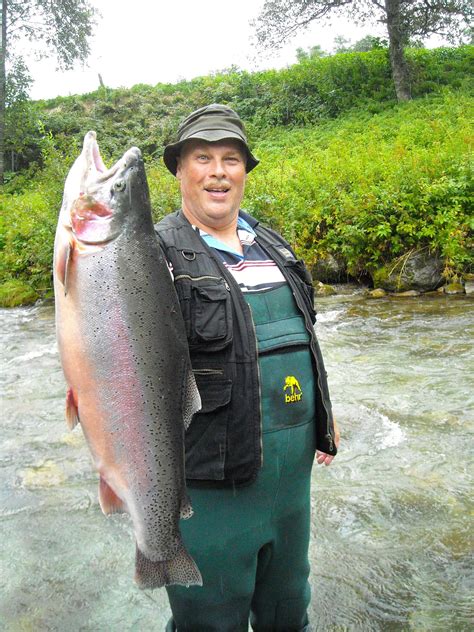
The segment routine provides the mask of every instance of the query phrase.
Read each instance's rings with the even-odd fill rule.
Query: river
[[[318,466],[313,471],[312,575],[311,619],[316,632],[424,630],[454,632],[472,629],[472,506],[469,499],[472,469],[473,389],[474,296],[368,299],[361,290],[341,287],[339,295],[318,299],[318,333],[325,356],[334,407],[342,432],[340,453],[329,468]],[[69,433],[64,420],[65,387],[55,342],[53,305],[44,305],[0,311],[3,341],[0,479],[1,570],[0,575],[0,629],[12,632],[73,631],[95,632],[162,631],[169,616],[165,590],[141,591],[133,585],[134,543],[128,516],[103,517],[97,501],[97,477],[79,427]]]

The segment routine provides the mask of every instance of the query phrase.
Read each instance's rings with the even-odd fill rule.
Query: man
[[[249,620],[254,631],[309,631],[307,609],[310,599],[308,551],[310,528],[310,479],[315,450],[317,462],[329,465],[338,449],[323,361],[314,331],[313,290],[310,275],[283,238],[240,210],[247,175],[258,163],[248,146],[243,123],[232,109],[215,103],[191,113],[180,126],[176,142],[165,147],[164,162],[181,183],[182,209],[161,221],[155,229],[171,268],[187,331],[192,364],[202,400],[202,410],[196,414],[186,434],[186,478],[195,516],[181,523],[184,541],[203,575],[203,587],[167,586],[173,617],[166,630],[210,632],[247,631]]]

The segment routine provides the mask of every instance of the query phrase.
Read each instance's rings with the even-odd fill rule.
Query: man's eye
[[[206,161],[208,158],[208,156],[204,154],[201,154],[197,156],[197,159],[201,161]]]

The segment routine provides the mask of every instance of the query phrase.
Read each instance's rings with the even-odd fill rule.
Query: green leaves
[[[469,74],[474,47],[455,49],[421,50],[411,51],[412,66],[419,73],[412,89],[424,96],[401,106],[389,98],[387,52],[350,53],[322,59],[307,60],[288,69],[253,74],[238,71],[182,82],[178,85],[136,86],[130,90],[101,89],[90,95],[63,97],[34,104],[30,136],[20,141],[25,155],[31,155],[38,162],[9,181],[0,196],[0,246],[3,250],[0,271],[5,279],[19,279],[42,291],[50,286],[52,246],[64,179],[88,129],[96,129],[104,158],[109,165],[134,143],[141,148],[145,156],[151,198],[156,220],[181,205],[178,184],[161,163],[163,145],[172,140],[179,120],[204,103],[221,100],[233,106],[245,120],[260,166],[249,175],[244,207],[284,234],[309,264],[331,253],[343,260],[350,274],[359,275],[412,250],[425,247],[441,252],[449,272],[459,272],[473,265],[472,231],[473,181],[472,167],[473,119],[472,79]],[[437,90],[426,95],[428,85]]]
[[[329,253],[341,256],[353,274],[363,273],[414,248],[428,247],[441,253],[448,268],[458,272],[472,264],[472,230],[469,226],[473,201],[472,165],[469,158],[472,151],[472,96],[459,92],[440,95],[393,107],[371,117],[361,110],[334,121],[303,130],[277,130],[255,149],[262,163],[248,180],[246,204],[251,211],[283,232],[309,262],[325,257]]]

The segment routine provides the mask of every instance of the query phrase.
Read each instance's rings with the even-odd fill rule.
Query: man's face
[[[243,149],[238,140],[226,139],[212,143],[197,139],[191,139],[185,143],[178,160],[177,177],[180,181],[182,197],[183,211],[188,220],[193,224],[203,228],[223,229],[236,220],[244,192],[246,176],[246,157]]]

